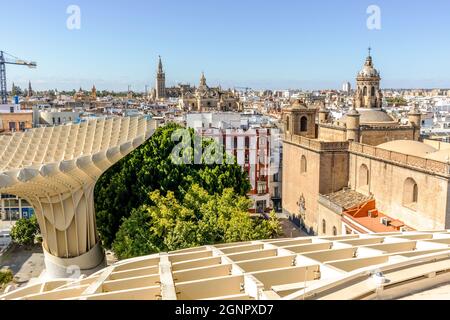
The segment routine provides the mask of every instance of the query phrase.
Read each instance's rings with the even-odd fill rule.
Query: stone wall
[[[401,220],[407,225],[415,229],[425,230],[449,228],[449,178],[437,175],[425,169],[434,168],[427,163],[428,160],[379,149],[375,148],[371,150],[364,145],[364,148],[368,155],[351,153],[350,160],[349,181],[352,189],[360,192],[373,195],[377,202],[378,209],[393,218]],[[413,178],[418,187],[418,199],[414,207],[403,204],[404,184],[407,178]],[[369,170],[369,187],[363,189],[358,187],[359,183],[359,169],[364,163]],[[352,144],[351,149],[363,147]],[[417,170],[417,165],[426,170]],[[370,156],[374,154],[378,157]]]
[[[401,166],[405,166],[413,169],[417,169],[429,173],[433,174],[437,174],[447,178],[450,177],[450,167],[448,164],[441,162],[400,153],[358,143],[352,142],[349,147],[350,152],[355,154],[364,155],[370,157],[376,158],[382,160]]]
[[[318,213],[318,218],[319,226],[318,235],[322,235],[333,236],[333,227],[336,227],[337,235],[342,235],[342,227],[341,214],[337,213],[336,210],[332,210],[327,204],[328,201],[325,198],[325,201],[320,201],[324,199],[319,196]],[[322,225],[322,220],[325,220],[326,224],[325,223],[326,229],[324,234],[323,230]],[[332,202],[328,204],[333,205]]]
[[[290,143],[284,143],[283,146],[283,194],[282,203],[284,211],[292,215],[299,216],[301,199],[304,199],[305,216],[303,216],[306,228],[312,227],[315,232],[316,228],[316,218],[315,214],[317,211],[317,199],[319,192],[320,162],[320,154]],[[307,160],[307,169],[305,173],[301,173],[301,159],[304,155]]]
[[[311,228],[316,234],[318,231],[318,202],[319,194],[325,194],[334,192],[340,190],[348,185],[348,142],[325,142],[297,136],[288,137],[284,142],[283,147],[283,210],[292,215],[299,215],[300,211],[301,199],[304,199],[304,221],[307,228]],[[301,159],[303,155],[306,158],[307,166],[306,172],[301,172]]]
[[[428,139],[424,139],[423,142],[424,143],[429,145],[433,147],[438,150],[443,150],[450,149],[450,143],[434,140]]]
[[[414,129],[411,127],[366,127],[362,126],[361,131],[360,142],[369,145],[376,146],[386,142],[397,140],[414,140]]]
[[[319,139],[321,140],[334,141],[346,141],[346,129],[344,128],[338,128],[330,126],[324,125],[320,125],[319,128]]]

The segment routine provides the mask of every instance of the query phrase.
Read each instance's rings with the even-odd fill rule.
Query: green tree
[[[39,227],[36,216],[34,214],[31,218],[27,219],[22,219],[18,220],[11,230],[11,238],[13,242],[19,245],[28,246],[33,245],[36,237],[40,233]]]
[[[0,289],[2,288],[12,281],[13,281],[13,274],[11,270],[6,268],[2,268],[4,269],[0,269]]]
[[[147,196],[151,192],[157,190],[164,196],[169,192],[173,192],[174,198],[181,201],[193,183],[197,183],[210,194],[220,193],[227,188],[233,188],[236,193],[243,196],[249,192],[250,186],[247,175],[235,161],[231,164],[226,164],[229,156],[223,153],[223,164],[194,164],[194,152],[186,152],[186,157],[192,164],[181,163],[177,164],[171,159],[172,152],[179,142],[171,140],[173,135],[181,126],[174,124],[170,124],[158,129],[150,139],[129,155],[123,159],[101,176],[95,188],[95,203],[98,229],[104,245],[110,248],[123,219],[129,217],[132,211],[144,204],[153,205],[152,199]],[[203,149],[214,146],[214,140],[202,140]],[[192,142],[197,137],[191,128],[189,134]],[[202,158],[209,157],[207,153]]]
[[[193,184],[180,202],[176,197],[174,192],[170,191],[164,197],[158,189],[150,194],[150,198],[154,205],[143,205],[132,212],[131,216],[124,220],[113,243],[113,249],[118,258],[123,259],[165,251],[172,251],[180,249],[218,243],[226,243],[270,238],[276,236],[280,232],[280,227],[274,212],[268,220],[261,218],[252,218],[248,212],[252,202],[247,197],[239,195],[231,188],[224,189],[221,193],[210,194],[198,184]]]
[[[13,84],[11,92],[11,96],[21,96],[25,94],[25,93],[20,87]]]
[[[56,94],[54,90],[49,90],[48,93],[49,99],[53,100],[56,99]]]
[[[391,98],[386,98],[386,100],[389,106],[405,106],[407,105],[407,101],[402,97],[389,97]]]

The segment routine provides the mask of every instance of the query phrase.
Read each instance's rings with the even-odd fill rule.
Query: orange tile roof
[[[402,221],[394,219],[382,213],[375,209],[376,205],[375,200],[371,200],[354,208],[347,210],[343,213],[343,220],[348,223],[353,222],[373,232],[379,233],[386,232],[390,232],[399,231],[401,227],[406,226]],[[388,218],[390,221],[389,227],[381,223],[381,218]],[[375,217],[369,217],[369,211],[374,211],[377,213]],[[352,223],[352,227],[354,226]]]

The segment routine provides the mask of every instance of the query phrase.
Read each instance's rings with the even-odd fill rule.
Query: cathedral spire
[[[163,67],[162,63],[161,56],[159,56],[158,71],[159,74],[161,74],[165,71],[163,71]]]
[[[28,92],[28,97],[31,97],[33,94],[31,83],[31,81],[29,81]]]
[[[200,82],[200,86],[206,86],[206,79],[203,71],[201,77]]]

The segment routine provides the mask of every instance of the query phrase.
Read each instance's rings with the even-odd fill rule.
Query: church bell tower
[[[159,60],[157,73],[156,82],[156,99],[159,100],[166,98],[165,76],[165,71],[164,73],[161,57],[162,56],[159,56]]]

